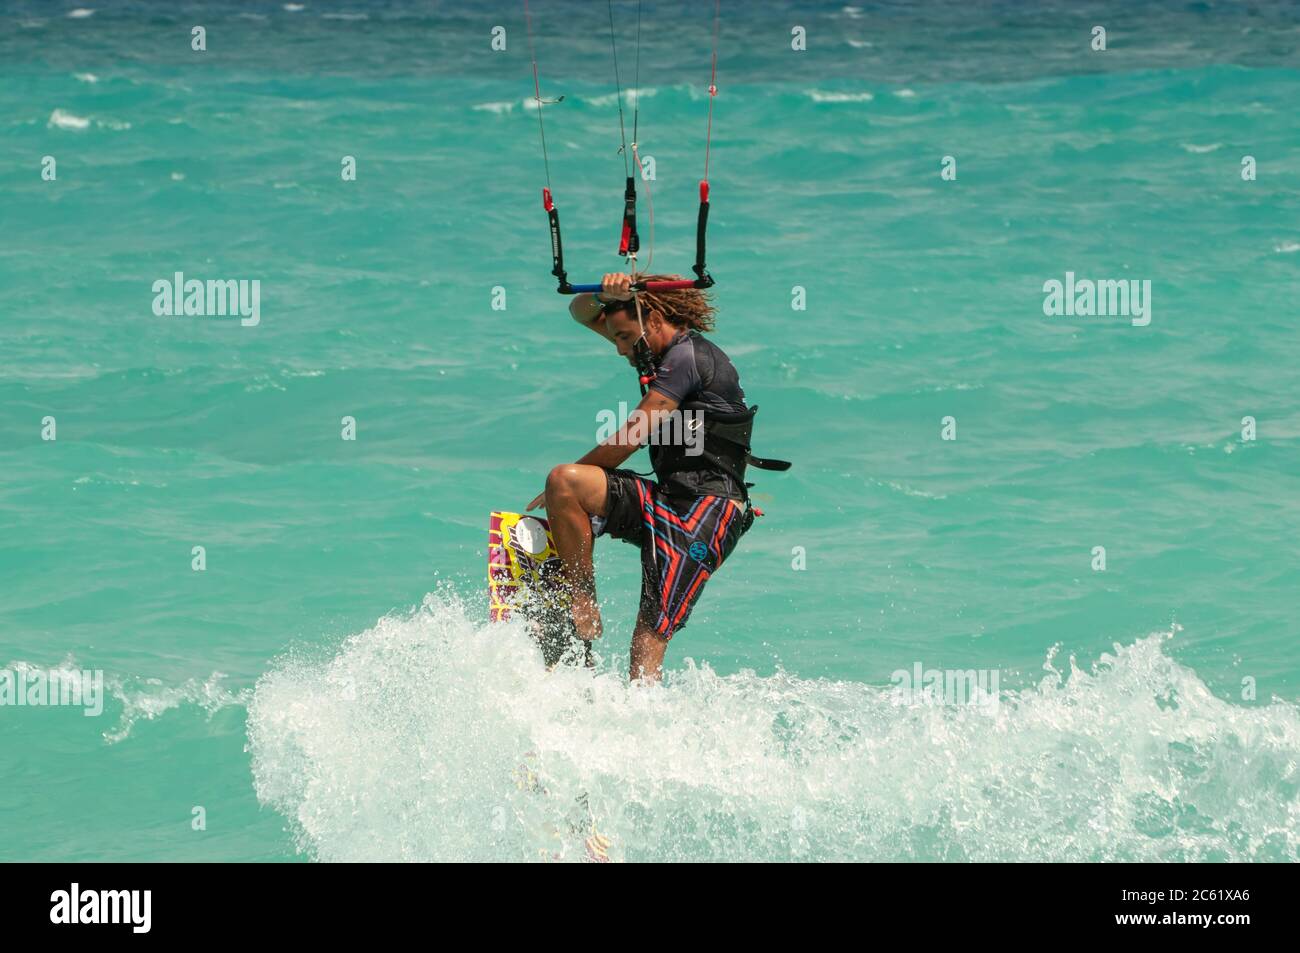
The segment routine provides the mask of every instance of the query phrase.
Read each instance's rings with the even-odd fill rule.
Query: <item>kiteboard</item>
[[[547,666],[554,666],[571,646],[575,637],[570,611],[568,594],[562,583],[560,558],[546,519],[521,514],[495,511],[490,514],[488,564],[490,619],[494,622],[506,621],[515,613],[527,619],[542,648]]]

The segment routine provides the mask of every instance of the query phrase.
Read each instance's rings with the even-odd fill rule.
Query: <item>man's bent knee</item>
[[[566,508],[573,505],[589,514],[604,515],[607,498],[606,476],[603,470],[596,466],[570,463],[555,466],[548,474],[545,491],[548,510],[557,507]]]
[[[560,464],[551,469],[547,477],[545,485],[548,501],[553,497],[558,498],[573,495],[577,482],[578,471],[575,464]]]

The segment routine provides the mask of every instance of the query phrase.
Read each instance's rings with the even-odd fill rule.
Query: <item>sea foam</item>
[[[1115,648],[1087,671],[1048,659],[1040,684],[1020,692],[1004,691],[996,710],[896,704],[888,686],[747,671],[724,675],[679,656],[663,687],[629,686],[622,673],[624,645],[598,673],[564,668],[548,674],[522,625],[479,623],[458,599],[444,591],[411,614],[391,616],[349,639],[329,658],[284,657],[259,681],[249,708],[249,736],[257,796],[290,819],[300,851],[321,861],[582,859],[591,828],[609,838],[611,857],[628,860],[1295,860],[1299,827],[1300,716],[1282,701],[1248,707],[1223,701],[1164,650],[1172,634],[1158,633]]]

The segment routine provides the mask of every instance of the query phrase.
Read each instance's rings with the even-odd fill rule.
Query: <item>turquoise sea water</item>
[[[522,859],[583,854],[569,821],[593,819],[618,859],[1295,860],[1300,849],[1300,562],[1300,335],[1295,328],[1300,277],[1300,7],[1290,3],[722,4],[709,241],[722,345],[760,413],[755,451],[796,461],[788,475],[757,474],[760,519],[670,646],[662,690],[628,689],[624,672],[639,572],[632,548],[602,541],[596,563],[607,628],[599,671],[546,674],[522,629],[485,625],[486,514],[531,500],[549,468],[591,447],[600,410],[636,400],[635,376],[605,343],[571,323],[550,279],[542,168],[522,7],[421,3],[0,3],[0,662],[9,672],[103,670],[108,698],[99,718],[72,708],[0,707],[0,859]],[[537,0],[532,7],[544,96],[552,175],[574,281],[615,270],[622,177],[605,5]],[[640,152],[654,156],[655,270],[689,268],[706,117],[711,6],[652,2],[642,12]],[[1043,315],[1043,283],[1066,275],[1152,281],[1152,321]],[[261,281],[261,321],[154,316],[152,282],[185,276]],[[890,674],[915,667],[996,671],[1000,706],[894,704]],[[632,87],[634,4],[617,3],[623,83]],[[1108,27],[1108,50],[1088,48],[1093,25]],[[190,50],[193,26],[206,27],[207,52]],[[341,181],[342,157],[356,157],[357,181]],[[807,50],[790,50],[794,25],[807,28]],[[357,440],[340,440],[341,418],[356,418]]]

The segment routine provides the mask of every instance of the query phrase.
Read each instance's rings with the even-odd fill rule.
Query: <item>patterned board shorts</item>
[[[685,624],[708,579],[723,564],[744,532],[744,509],[739,501],[713,495],[674,501],[659,492],[658,484],[627,470],[607,470],[607,516],[591,518],[596,535],[607,535],[637,545],[641,549],[642,579],[639,618],[653,624],[655,632],[667,640]]]

